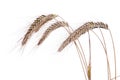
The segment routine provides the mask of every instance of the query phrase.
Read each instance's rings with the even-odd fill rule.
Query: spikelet
[[[55,18],[56,17],[58,16],[54,14],[50,14],[46,16],[44,15],[42,15],[35,20],[31,25],[24,37],[22,41],[22,46],[26,44],[28,39],[30,38],[33,33],[38,31],[42,26],[43,25],[49,21]]]
[[[62,27],[66,27],[64,26],[68,27],[69,26],[67,22],[62,21],[58,21],[58,22],[52,24],[44,33],[42,37],[39,41],[37,45],[40,45],[46,38],[50,33],[58,28]]]
[[[62,44],[58,50],[59,52],[63,50],[69,43],[75,40],[83,34],[89,30],[96,28],[101,28],[108,29],[108,25],[101,22],[95,22],[97,23],[92,22],[88,22],[82,25],[82,26],[77,29],[71,34],[70,35]]]

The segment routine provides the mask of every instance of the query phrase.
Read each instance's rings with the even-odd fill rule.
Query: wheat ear
[[[31,25],[24,37],[22,41],[22,46],[26,44],[28,40],[34,32],[37,32],[41,27],[43,25],[49,21],[55,18],[56,17],[58,16],[54,14],[48,14],[50,15],[45,16],[47,15],[42,15],[35,20]]]
[[[42,25],[43,25],[49,21],[57,17],[59,15],[54,14],[50,14],[48,15],[42,19],[42,21],[36,26],[35,31],[36,32],[40,29]]]
[[[66,27],[64,26],[68,27],[68,23],[63,21],[59,21],[57,22],[52,24],[44,33],[42,37],[39,41],[37,45],[40,45],[47,37],[50,33],[58,28],[62,27]]]
[[[45,15],[42,15],[35,20],[34,21],[29,28],[24,37],[22,41],[22,45],[25,45],[27,41],[34,31],[34,30],[37,25],[37,24],[41,22],[41,19],[45,17]]]
[[[58,50],[59,52],[63,50],[69,43],[75,40],[83,34],[89,30],[96,28],[101,28],[108,29],[108,25],[101,22],[88,22],[82,25],[82,26],[77,29],[71,34],[70,35],[62,44]]]

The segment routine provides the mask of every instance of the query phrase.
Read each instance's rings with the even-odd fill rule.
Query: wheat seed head
[[[103,23],[104,22],[88,22],[89,26],[90,29],[97,28],[101,28],[108,29],[108,25]],[[87,24],[87,23],[86,22],[86,24]]]
[[[47,15],[42,15],[40,16],[35,20],[34,21],[31,25],[30,27],[24,36],[23,40],[22,41],[22,46],[26,44],[28,40],[34,32],[37,32],[41,27],[43,25],[49,21],[55,18],[56,17],[58,16],[54,14],[48,14],[50,15],[45,16]]]
[[[47,37],[50,33],[58,28],[62,27],[66,27],[64,26],[68,27],[69,26],[67,22],[61,21],[59,21],[52,24],[52,25],[48,27],[48,28],[44,33],[40,40],[39,41],[37,45],[40,45]]]
[[[54,14],[50,14],[46,16],[47,17],[42,18],[41,22],[36,26],[35,31],[36,33],[42,26],[43,25],[49,21],[57,17],[59,15]]]
[[[34,21],[29,28],[24,36],[23,40],[22,41],[22,46],[25,45],[27,41],[31,36],[34,31],[34,30],[37,25],[38,24],[42,21],[40,20],[46,16],[44,15],[39,16],[35,21],[34,19]]]
[[[96,28],[101,28],[108,29],[108,25],[101,22],[88,22],[84,24],[77,29],[72,33],[70,35],[62,44],[58,50],[59,52],[63,50],[69,43],[77,39],[83,34],[87,32],[89,30]]]

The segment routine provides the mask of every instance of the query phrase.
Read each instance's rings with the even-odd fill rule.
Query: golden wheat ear
[[[69,26],[67,22],[61,21],[59,21],[54,23],[50,26],[49,27],[46,31],[45,31],[43,35],[39,41],[37,45],[40,45],[47,37],[50,33],[58,28],[63,27],[68,27]]]
[[[47,15],[42,15],[35,20],[31,25],[24,37],[22,41],[22,46],[26,44],[28,40],[34,32],[37,32],[42,26],[43,25],[49,21],[55,18],[56,17],[58,16],[54,14],[48,14],[50,15],[45,16]]]
[[[50,14],[48,15],[42,19],[42,20],[35,28],[35,32],[37,32],[41,27],[43,25],[49,21],[56,18],[58,15],[54,14]]]
[[[41,22],[44,17],[47,17],[44,15],[39,16],[35,21],[34,19],[34,21],[29,28],[24,36],[23,40],[22,41],[22,46],[25,45],[28,40],[31,36],[34,31],[35,27]]]
[[[82,26],[77,29],[72,33],[70,35],[62,44],[59,48],[58,50],[59,52],[63,50],[70,42],[74,41],[78,38],[83,34],[87,32],[89,30],[97,28],[101,28],[108,29],[108,25],[103,23],[104,22],[88,22],[82,25]]]

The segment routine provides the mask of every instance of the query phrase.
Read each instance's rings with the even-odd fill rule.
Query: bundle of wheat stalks
[[[38,44],[37,42],[38,47],[47,37],[50,33],[58,28],[62,27],[66,29],[66,30],[69,34],[68,38],[62,43],[58,50],[60,53],[69,43],[74,42],[75,45],[78,52],[78,53],[81,63],[85,77],[86,80],[91,80],[91,49],[90,51],[91,47],[90,36],[89,31],[93,32],[95,35],[100,41],[102,45],[105,52],[107,65],[108,73],[107,71],[108,75],[108,80],[110,80],[114,79],[116,80],[116,58],[114,43],[110,29],[109,29],[107,24],[105,24],[102,22],[87,22],[74,31],[73,30],[69,25],[68,23],[63,20],[64,19],[59,16],[60,15],[53,14],[50,14],[46,15],[42,15],[37,18],[31,25],[30,27],[24,36],[22,41],[21,44],[22,46],[27,45],[25,44],[29,41],[28,40],[32,35],[34,33],[38,32],[42,26],[52,20],[55,20],[56,22],[49,26],[43,34],[41,38],[40,37]],[[114,54],[114,62],[115,70],[114,68],[115,73],[114,78],[111,78],[111,73],[110,66],[109,62],[108,55],[106,47],[106,45],[102,31],[100,28],[104,29],[109,31],[111,38],[113,46]],[[89,37],[89,63],[87,63],[85,56],[85,54],[83,50],[79,40],[77,39],[82,35],[86,33],[88,33]],[[96,28],[98,28],[100,30],[103,40],[102,42],[101,40],[97,34],[92,30]],[[62,21],[60,21],[56,19],[58,17],[62,19]],[[77,40],[78,42],[78,43],[76,42]]]

